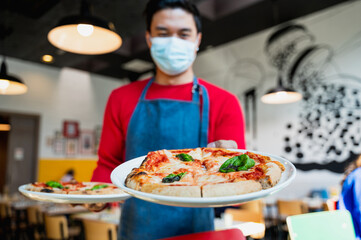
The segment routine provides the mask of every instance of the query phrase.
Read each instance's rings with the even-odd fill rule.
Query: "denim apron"
[[[207,145],[208,131],[209,107],[209,100],[207,90],[202,86],[198,85],[198,79],[194,77],[192,92],[192,101],[187,101],[168,99],[163,99],[145,100],[146,94],[154,79],[150,80],[143,91],[129,123],[126,142],[126,160],[132,159],[146,154],[150,151],[165,149],[175,149],[204,147]],[[213,220],[214,212],[212,208],[186,208],[161,205],[145,201],[135,198],[130,198],[123,204],[119,231],[120,231],[119,237],[123,240],[133,239],[137,240],[156,239],[197,232],[214,230],[214,224]],[[200,98],[202,95],[202,113],[200,109]]]

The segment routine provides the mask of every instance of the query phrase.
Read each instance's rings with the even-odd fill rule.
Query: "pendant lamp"
[[[60,20],[57,26],[48,33],[48,39],[51,44],[60,49],[70,52],[80,54],[90,55],[103,54],[115,51],[122,45],[122,39],[115,31],[113,23],[105,21],[91,15],[89,5],[85,0],[81,0],[81,8],[80,15],[68,16]]]
[[[14,76],[10,75],[7,74],[7,69],[5,61],[5,57],[1,65],[0,76],[0,94],[7,95],[15,95],[22,94],[26,92],[27,92],[27,86],[18,78]]]
[[[9,121],[8,121],[3,117],[0,116],[0,131],[10,131],[11,127]]]
[[[287,88],[282,85],[282,80],[280,76],[279,75],[278,81],[278,85],[274,88],[270,90],[264,95],[260,98],[263,103],[270,104],[284,104],[296,102],[302,99],[302,94],[297,92],[293,89]]]

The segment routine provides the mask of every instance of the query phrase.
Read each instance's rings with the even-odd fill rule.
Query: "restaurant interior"
[[[194,0],[202,19],[202,40],[193,68],[195,75],[234,94],[240,102],[245,121],[246,149],[281,157],[289,161],[296,171],[283,187],[264,196],[241,201],[237,204],[214,207],[215,232],[172,237],[167,239],[273,239],[277,240],[330,239],[354,239],[360,223],[356,224],[348,211],[337,210],[346,168],[361,155],[361,94],[361,69],[358,65],[361,54],[361,1],[321,0],[316,1],[286,0]],[[0,239],[116,239],[122,213],[119,202],[110,203],[104,211],[94,212],[82,205],[32,199],[19,193],[19,187],[34,182],[60,181],[70,173],[76,181],[89,182],[96,167],[105,108],[110,94],[118,87],[154,76],[156,67],[152,60],[145,38],[146,25],[142,14],[148,0],[51,0],[7,0],[0,4],[0,50],[1,58],[0,87]],[[82,15],[97,19],[83,28],[73,29]],[[62,30],[74,35],[65,42],[58,36]],[[78,42],[76,34],[93,37],[97,40]]]

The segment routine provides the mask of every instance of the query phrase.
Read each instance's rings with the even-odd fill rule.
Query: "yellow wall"
[[[96,159],[70,159],[39,159],[38,168],[38,176],[37,181],[42,182],[54,180],[55,181],[59,181],[64,174],[70,169],[73,169],[75,173],[75,179],[79,181],[90,181],[93,171],[96,167],[97,161]]]

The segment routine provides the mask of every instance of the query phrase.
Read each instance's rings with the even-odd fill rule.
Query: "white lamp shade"
[[[264,103],[269,104],[284,104],[296,102],[302,99],[302,94],[299,93],[294,91],[278,91],[272,92],[272,91],[268,93],[261,97],[261,101]]]
[[[115,51],[120,47],[122,43],[122,39],[118,34],[111,30],[93,25],[93,31],[90,35],[86,36],[80,34],[78,30],[78,24],[68,24],[66,25],[61,25],[54,28],[48,33],[48,41],[55,46],[60,49],[70,52],[89,55],[103,54]]]
[[[1,79],[0,77],[0,94],[7,95],[16,95],[26,93],[28,88],[27,87],[26,85],[20,82],[10,80],[6,79]]]

